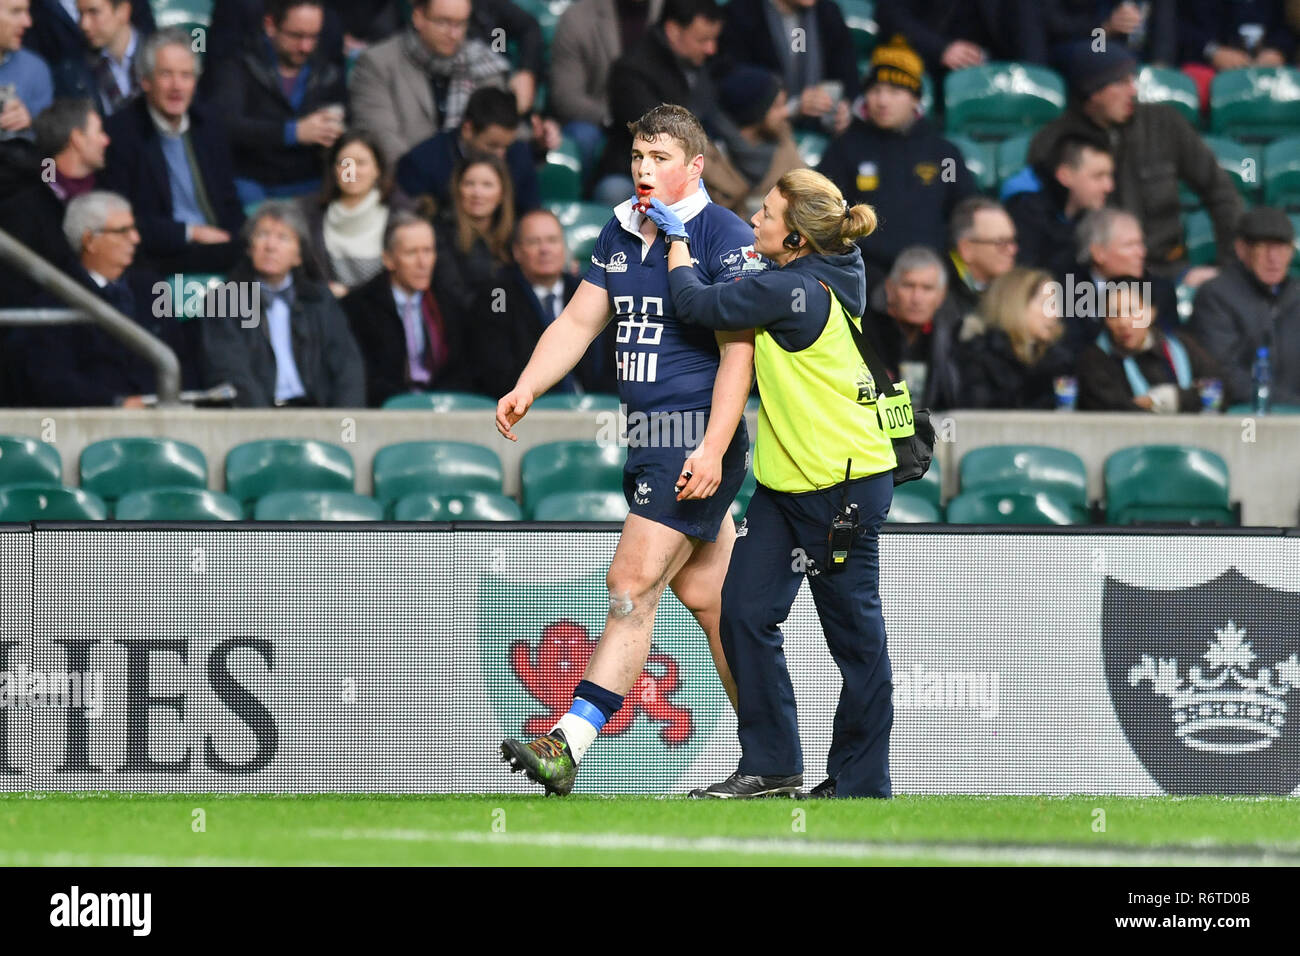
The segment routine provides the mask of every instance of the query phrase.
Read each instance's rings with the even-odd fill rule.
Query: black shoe
[[[737,771],[725,780],[705,788],[700,788],[690,791],[689,797],[700,798],[739,799],[778,796],[795,796],[802,783],[802,774],[787,776],[765,776],[747,775]]]
[[[542,785],[548,794],[567,795],[572,790],[578,768],[563,732],[557,728],[551,733],[538,738],[527,744],[511,739],[501,744],[502,761],[509,764],[512,772],[524,771],[531,780]]]
[[[808,792],[807,796],[812,799],[823,798],[836,798],[836,782],[835,778],[829,777],[828,778]]]

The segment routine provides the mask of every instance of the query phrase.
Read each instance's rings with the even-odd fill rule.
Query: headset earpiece
[[[799,249],[801,242],[801,238],[798,232],[790,232],[784,240],[783,245],[787,248],[793,250]]]

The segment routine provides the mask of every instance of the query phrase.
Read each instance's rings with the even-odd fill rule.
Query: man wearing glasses
[[[325,14],[321,0],[268,0],[262,31],[250,38],[240,56],[221,60],[214,77],[212,101],[230,128],[236,187],[245,206],[269,197],[286,198],[318,191],[324,154],[343,132],[346,89],[342,69],[318,53]]]
[[[948,294],[941,310],[955,310],[958,321],[977,309],[984,291],[993,280],[1009,271],[1015,264],[1018,245],[1014,223],[1000,203],[982,196],[974,196],[962,201],[954,210],[950,224],[951,247],[948,260]]]
[[[507,87],[511,63],[480,40],[467,37],[471,14],[471,0],[413,0],[411,26],[369,49],[358,59],[350,79],[352,106],[359,123],[378,138],[387,157],[395,162],[414,146],[442,130],[458,130],[468,101],[474,90],[486,86]]]
[[[140,237],[130,204],[123,197],[106,191],[92,191],[70,200],[62,223],[65,236],[79,260],[82,272],[75,277],[92,289],[100,298],[173,348],[181,362],[183,386],[193,388],[199,385],[197,322],[182,323],[169,315],[154,315],[153,276],[133,266]],[[50,407],[99,406],[142,407],[141,396],[156,390],[156,376],[150,364],[106,331],[92,323],[21,329],[14,335],[13,348],[24,357],[21,363],[26,381],[19,383],[19,398],[25,405]]]

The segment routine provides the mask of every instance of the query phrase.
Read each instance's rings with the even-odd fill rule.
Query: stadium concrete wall
[[[0,434],[28,435],[51,443],[61,452],[65,485],[78,485],[78,459],[86,444],[109,437],[139,435],[178,438],[198,446],[210,464],[210,488],[223,490],[223,461],[230,448],[244,441],[293,436],[333,442],[350,451],[357,469],[357,491],[371,493],[371,464],[375,453],[386,444],[417,440],[461,440],[491,446],[503,460],[506,495],[518,494],[521,456],[540,443],[563,440],[594,440],[608,429],[597,412],[533,411],[518,430],[519,443],[504,441],[495,431],[492,411],[432,413],[370,410],[246,410],[0,409]],[[1300,436],[1300,415],[1279,415],[1262,417],[997,411],[938,412],[933,419],[939,437],[934,454],[941,468],[945,500],[958,492],[958,461],[969,451],[993,444],[1035,444],[1064,447],[1078,454],[1087,466],[1090,499],[1103,498],[1102,476],[1105,458],[1118,449],[1137,444],[1172,443],[1203,447],[1222,455],[1230,469],[1230,497],[1243,503],[1243,523],[1256,526],[1294,527],[1300,514],[1300,468],[1296,467]],[[756,418],[749,416],[750,436],[756,435]]]
[[[607,603],[603,577],[617,541],[616,529],[549,525],[167,526],[103,524],[0,527],[0,789],[213,792],[518,792],[533,789],[497,760],[501,738],[544,732],[563,710],[603,624]],[[1293,793],[1300,779],[1300,537],[1278,532],[1011,532],[973,529],[887,531],[881,538],[881,589],[894,674],[893,781],[897,793],[1070,794]],[[736,765],[735,719],[716,679],[703,637],[682,606],[669,596],[661,607],[647,670],[584,763],[577,791],[677,793],[725,777]],[[785,625],[787,656],[798,699],[808,786],[822,778],[839,684],[805,585]]]

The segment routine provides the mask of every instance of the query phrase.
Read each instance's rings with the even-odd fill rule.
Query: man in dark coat
[[[269,200],[262,204],[243,232],[249,253],[228,276],[227,288],[256,289],[256,297],[210,295],[201,326],[206,380],[213,385],[228,382],[236,388],[235,406],[257,408],[288,406],[364,408],[365,378],[363,362],[345,316],[329,287],[309,275],[303,265],[303,252],[308,242],[308,228],[296,204],[286,200]],[[256,308],[231,308],[234,297],[242,305]]]
[[[909,246],[923,245],[939,251],[946,247],[949,221],[957,204],[977,191],[959,150],[918,113],[923,67],[917,54],[900,41],[876,48],[866,80],[861,112],[846,131],[829,144],[817,169],[838,185],[849,204],[868,203],[875,209],[881,228],[859,241],[870,285],[882,280],[901,251]]]
[[[1109,145],[1115,161],[1115,189],[1109,203],[1137,214],[1146,235],[1152,271],[1173,278],[1187,268],[1178,184],[1183,181],[1199,196],[1213,221],[1220,265],[1231,262],[1233,231],[1242,208],[1240,195],[1204,140],[1175,107],[1158,103],[1138,103],[1135,80],[1137,65],[1130,53],[1114,46],[1094,53],[1087,43],[1073,49],[1066,69],[1072,101],[1064,114],[1042,128],[1031,142],[1027,159],[1032,167],[1047,162],[1058,141],[1066,135],[1101,136]],[[1188,284],[1199,284],[1204,275]]]
[[[660,104],[675,104],[689,109],[713,137],[722,124],[729,122],[721,111],[718,94],[708,66],[715,54],[724,14],[713,0],[666,0],[659,24],[649,30],[638,45],[624,53],[611,67],[609,82],[610,118],[605,151],[598,168],[594,200],[613,207],[631,195],[632,185],[629,169],[632,139],[626,125]],[[749,186],[711,142],[705,154],[705,181],[712,200],[731,209],[743,204]]]
[[[442,307],[431,287],[437,253],[435,232],[427,221],[403,210],[390,214],[384,241],[383,271],[348,295],[341,303],[365,364],[367,405],[380,408],[386,400],[405,391],[473,390],[475,381],[475,363],[468,347],[464,317]]]
[[[1038,0],[883,0],[875,7],[880,37],[890,37],[900,32],[925,60],[927,70],[939,83],[947,72],[992,61],[1047,62],[1046,37]]]
[[[471,326],[479,389],[494,398],[511,392],[543,332],[558,316],[578,287],[580,279],[563,270],[567,257],[562,226],[553,213],[541,209],[525,216],[517,226],[513,248],[515,264],[502,268],[497,286],[480,297]],[[551,390],[556,393],[617,392],[613,337],[614,329],[612,322],[593,342],[576,368]]]
[[[1075,234],[1079,222],[1088,211],[1102,208],[1114,187],[1113,160],[1104,141],[1071,135],[1062,138],[1048,161],[1038,167],[1025,169],[1008,183],[1003,192],[1003,202],[1016,227],[1018,245],[1017,264],[1046,270],[1059,278],[1072,270],[1076,262]]]
[[[86,57],[85,38],[79,25],[79,18],[72,15],[62,0],[32,0],[30,9],[33,26],[23,35],[23,45],[41,56],[52,68],[57,64]],[[133,0],[131,7],[131,24],[141,36],[148,35],[157,28],[149,0]]]
[[[139,405],[141,395],[156,391],[156,375],[150,363],[107,331],[90,322],[48,327],[27,327],[14,332],[12,347],[20,358],[25,381],[20,391],[25,405],[49,407]],[[154,287],[157,277],[131,267],[139,238],[128,202],[108,192],[91,192],[70,201],[63,225],[69,244],[77,250],[81,268],[75,277],[93,289],[100,298],[174,349],[182,366],[182,388],[196,388],[199,384],[197,321],[181,322],[172,314],[156,315]],[[51,298],[46,304],[59,308],[63,304]]]
[[[835,0],[731,0],[726,7],[726,19],[719,43],[720,53],[728,68],[743,64],[761,67],[779,76],[789,97],[791,123],[814,130],[841,129],[849,120],[848,107],[859,85],[853,37]],[[828,83],[838,84],[839,96],[832,98],[822,86]]]
[[[186,32],[168,28],[152,35],[145,43],[142,56],[142,96],[109,119],[105,126],[111,140],[101,184],[131,201],[142,238],[141,253],[158,272],[226,272],[238,258],[240,249],[232,239],[243,223],[243,210],[235,189],[227,131],[219,119],[201,108],[192,108],[198,63]]]
[[[1260,347],[1270,349],[1271,402],[1281,405],[1300,405],[1300,281],[1289,274],[1295,233],[1288,216],[1278,208],[1258,207],[1243,214],[1234,244],[1235,261],[1197,291],[1190,330],[1223,365],[1226,405],[1251,402],[1254,392],[1252,369]]]
[[[863,329],[893,381],[905,378],[916,406],[943,409],[956,407],[960,399],[960,379],[956,356],[956,327],[954,310],[940,310],[945,297],[947,277],[944,263],[936,252],[926,247],[912,246],[900,253],[887,278],[869,292],[867,313],[863,317]]]
[[[342,133],[344,116],[328,107],[343,108],[347,98],[343,69],[320,54],[317,44],[324,13],[319,0],[274,0],[269,4],[265,28],[249,39],[238,57],[224,59],[218,64],[210,103],[226,120],[232,146],[236,185],[245,204],[267,197],[298,195],[319,190],[325,152]]]

